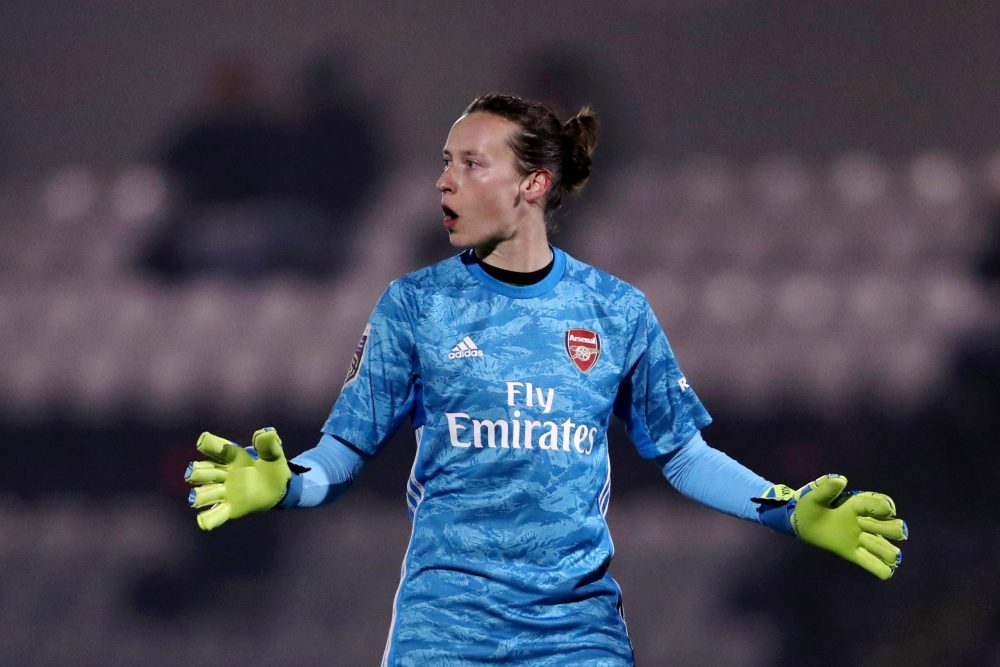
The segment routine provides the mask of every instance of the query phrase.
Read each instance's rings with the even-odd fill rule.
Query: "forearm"
[[[364,459],[358,451],[344,442],[328,434],[324,434],[316,446],[293,459],[292,463],[308,470],[293,473],[287,491],[277,508],[284,509],[313,507],[332,502],[346,491],[357,476],[364,464]]]
[[[756,522],[761,521],[758,511],[758,504],[750,500],[760,495],[773,484],[720,451],[709,446],[699,433],[674,453],[657,457],[653,460],[671,485],[687,497],[727,514]]]

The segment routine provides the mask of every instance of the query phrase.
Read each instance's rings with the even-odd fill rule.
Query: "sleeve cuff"
[[[302,494],[303,484],[303,476],[293,472],[289,480],[285,495],[275,508],[278,509],[291,509],[297,506]]]

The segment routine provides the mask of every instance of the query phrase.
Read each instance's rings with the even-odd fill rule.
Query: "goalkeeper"
[[[685,376],[645,296],[628,284],[549,245],[546,223],[565,195],[578,191],[588,178],[599,126],[587,108],[563,123],[544,105],[505,95],[485,95],[474,100],[451,128],[443,152],[443,171],[436,185],[442,199],[442,227],[461,254],[393,281],[379,300],[357,347],[344,384],[316,446],[288,462],[274,429],[257,430],[248,449],[211,434],[203,433],[196,447],[207,459],[190,464],[186,476],[200,527],[211,531],[231,519],[268,509],[312,507],[335,500],[405,421],[412,423],[417,449],[405,493],[412,524],[382,664],[633,665],[634,659],[623,616],[620,589],[607,570],[614,551],[605,517],[612,494],[607,432],[612,414],[621,419],[639,455],[653,462],[678,491],[717,510],[775,528],[842,557],[884,580],[893,576],[902,554],[890,541],[908,537],[891,499],[883,494],[848,492],[846,478],[828,474],[796,490],[769,482],[706,443],[701,432],[712,420]]]

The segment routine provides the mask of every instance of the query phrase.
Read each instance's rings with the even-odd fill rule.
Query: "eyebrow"
[[[477,157],[481,156],[481,152],[474,150],[460,150],[458,152],[459,156],[466,157],[473,156]],[[452,157],[452,153],[445,148],[442,152],[443,157]]]

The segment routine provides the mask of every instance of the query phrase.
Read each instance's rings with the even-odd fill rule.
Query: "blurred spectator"
[[[318,279],[329,278],[348,263],[353,217],[373,185],[375,153],[369,118],[347,91],[345,74],[333,59],[320,59],[306,66],[293,120],[265,111],[252,65],[242,60],[224,60],[211,67],[204,103],[169,141],[160,158],[180,190],[174,213],[151,241],[142,260],[144,268],[171,281],[210,275],[246,280],[261,279],[277,273],[290,273]]]
[[[305,200],[321,208],[338,231],[338,239],[350,231],[352,218],[377,184],[379,174],[377,167],[381,161],[375,127],[380,125],[372,107],[362,100],[351,80],[346,58],[324,55],[307,63],[301,73],[298,95],[297,141],[295,167],[296,192]]]
[[[599,174],[588,181],[585,197],[567,197],[562,208],[554,213],[555,230],[554,243],[572,253],[585,257],[589,254],[584,236],[578,233],[581,218],[590,210],[598,208],[605,193],[615,185],[614,172],[618,169],[620,161],[634,144],[633,128],[637,125],[629,116],[628,107],[620,102],[623,98],[615,82],[618,78],[611,74],[596,54],[583,45],[547,45],[528,53],[512,71],[514,79],[510,85],[522,96],[545,101],[564,119],[571,117],[584,105],[593,107],[602,126],[601,136],[597,149]]]
[[[1000,201],[995,201],[989,216],[990,227],[989,234],[982,255],[976,268],[979,275],[987,284],[1000,285]]]
[[[995,409],[1000,402],[1000,331],[997,319],[993,316],[965,335],[955,348],[950,381],[930,403],[926,412],[939,416],[936,432],[939,437],[938,450],[942,460],[934,468],[935,472],[947,471],[951,479],[961,481],[971,502],[978,498],[985,502],[990,498],[993,471],[1000,465],[1000,451],[995,446],[996,434],[1000,432],[1000,413]],[[989,235],[979,256],[973,259],[972,269],[988,290],[988,298],[995,301],[1000,291],[1000,205],[995,201],[989,215]]]
[[[514,80],[511,85],[515,86],[519,95],[534,99],[544,99],[563,117],[573,116],[583,105],[592,105],[603,122],[599,147],[601,166],[617,163],[636,142],[633,129],[637,126],[629,116],[629,110],[622,102],[621,92],[616,90],[616,77],[610,74],[594,53],[579,45],[563,46],[548,45],[527,54],[513,70]]]
[[[178,180],[187,201],[193,204],[241,201],[260,198],[283,197],[287,192],[286,173],[289,156],[289,133],[280,121],[264,109],[260,103],[257,78],[253,66],[244,60],[229,59],[214,63],[207,77],[204,108],[195,111],[166,149],[162,157],[163,164]]]

